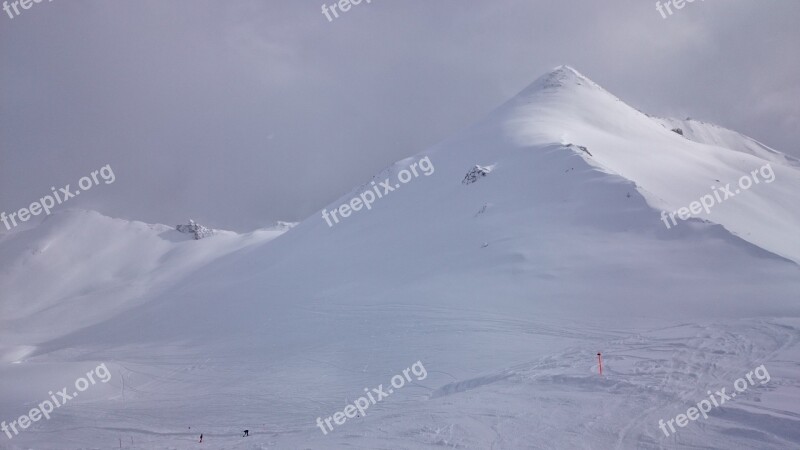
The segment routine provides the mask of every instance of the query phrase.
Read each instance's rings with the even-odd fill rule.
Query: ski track
[[[55,448],[41,445],[62,434],[73,437],[88,433],[133,440],[123,448],[191,448],[200,432],[221,448],[283,448],[299,438],[308,440],[308,448],[613,448],[617,449],[736,448],[744,442],[759,443],[760,448],[800,448],[800,408],[764,408],[758,405],[763,394],[789,388],[796,396],[800,387],[795,379],[781,380],[779,374],[785,368],[793,369],[798,364],[790,352],[797,352],[800,330],[777,320],[759,319],[707,324],[684,324],[641,332],[605,331],[583,336],[578,344],[539,358],[459,379],[430,369],[429,378],[404,388],[406,395],[395,395],[370,411],[361,423],[347,423],[326,437],[313,427],[317,408],[333,412],[345,406],[344,400],[317,398],[299,388],[282,390],[283,394],[258,391],[257,385],[270,378],[270,368],[262,363],[240,366],[199,356],[171,362],[168,357],[117,363],[126,378],[124,407],[93,402],[74,405],[58,413],[65,418],[29,432],[30,448]],[[771,373],[770,383],[749,387],[747,392],[665,439],[657,427],[659,419],[669,420],[707,397],[706,392],[726,387],[731,392],[734,381],[763,363]],[[183,409],[188,395],[192,404],[205,405],[204,414],[220,415],[220,422],[201,428],[177,430],[167,418]],[[482,323],[472,316],[466,322],[482,332],[516,323],[529,333],[576,338],[577,331],[544,325],[534,331],[530,321],[489,317]],[[261,416],[263,426],[251,426],[253,437],[242,443],[238,423],[252,423],[251,410]],[[186,393],[185,385],[218,386],[206,392]],[[597,375],[596,350],[603,350],[604,376]],[[713,433],[720,446],[699,445],[709,441],[706,433]],[[312,366],[325,362],[312,358],[297,358]],[[429,418],[423,426],[409,418],[422,415]],[[437,359],[428,359],[425,366],[437,367]],[[152,409],[153,398],[158,398],[159,410]],[[594,436],[591,444],[583,440],[586,435]],[[357,390],[346,395],[350,403]],[[602,406],[598,408],[583,408],[587,404]]]

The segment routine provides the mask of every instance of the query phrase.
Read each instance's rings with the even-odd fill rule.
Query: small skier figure
[[[200,435],[200,439],[199,443],[202,443],[203,441],[203,434]]]
[[[243,438],[244,437],[248,437],[249,435],[249,430],[244,430]]]

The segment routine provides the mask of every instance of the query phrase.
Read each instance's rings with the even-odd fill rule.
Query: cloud
[[[497,2],[429,1],[372,1],[328,22],[317,4],[287,0],[221,2],[204,0],[112,2],[98,1],[43,3],[12,20],[0,17],[0,75],[4,131],[0,137],[0,209],[18,209],[55,185],[67,184],[95,167],[112,164],[118,177],[113,187],[79,200],[109,215],[163,223],[180,223],[191,217],[216,227],[246,230],[277,220],[301,220],[396,160],[423,150],[475,121],[555,65],[570,64],[631,105],[650,113],[687,115],[742,131],[777,149],[798,156],[800,63],[796,57],[798,2],[695,2],[663,20],[651,2],[638,0],[563,2],[504,0]]]

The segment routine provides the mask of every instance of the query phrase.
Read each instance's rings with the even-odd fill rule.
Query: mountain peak
[[[550,75],[555,74],[564,74],[570,76],[579,77],[577,78],[587,79],[586,77],[571,66],[567,65],[560,65],[551,70]]]
[[[521,92],[522,96],[527,96],[541,92],[550,93],[576,89],[582,87],[586,87],[605,92],[603,88],[581,73],[574,68],[568,65],[560,65],[541,76],[532,83]]]

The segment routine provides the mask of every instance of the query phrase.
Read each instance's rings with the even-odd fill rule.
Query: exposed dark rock
[[[176,228],[177,231],[188,234],[192,234],[195,240],[198,240],[210,236],[214,234],[214,230],[206,227],[197,223],[190,219],[189,224],[185,225],[177,225]]]

